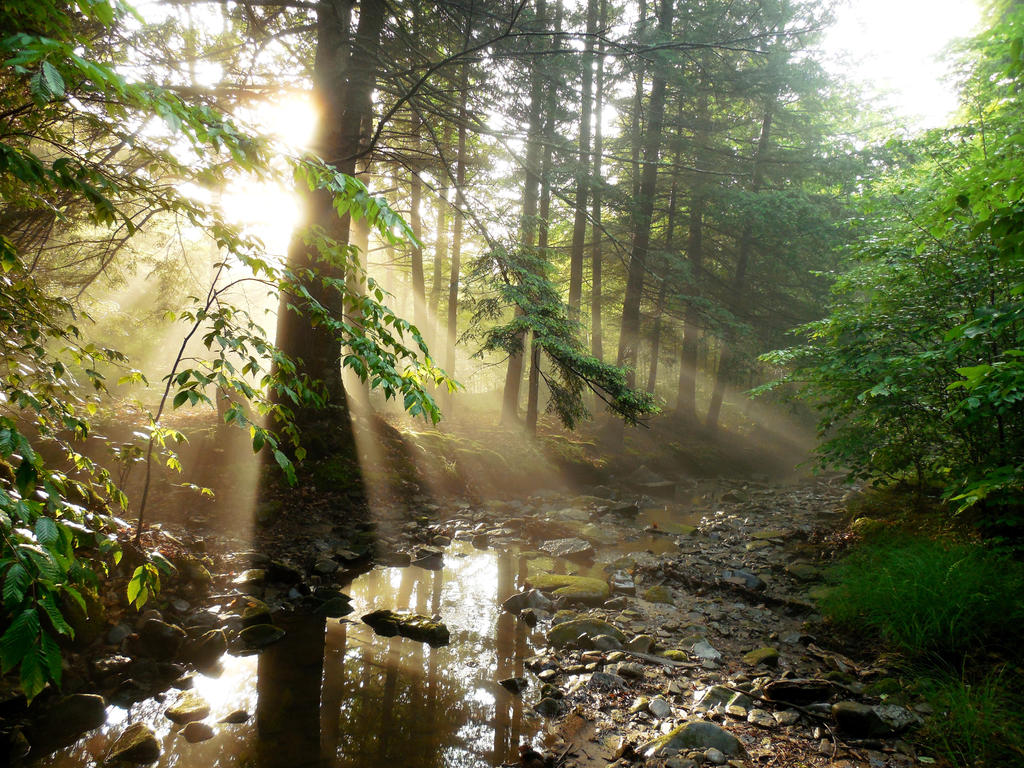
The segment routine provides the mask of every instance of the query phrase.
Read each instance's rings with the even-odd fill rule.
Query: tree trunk
[[[581,80],[581,112],[578,160],[576,172],[576,189],[573,234],[570,255],[570,267],[568,301],[570,319],[579,320],[582,292],[583,268],[586,230],[586,213],[589,184],[588,174],[590,169],[590,146],[591,132],[594,50],[594,40],[597,31],[598,15],[598,0],[588,0],[586,24],[587,36],[585,42],[584,54],[581,58],[582,75]]]
[[[617,364],[629,366],[628,385],[635,386],[635,370],[639,331],[640,309],[647,255],[650,243],[651,227],[657,176],[657,169],[663,124],[667,84],[665,73],[659,68],[653,79],[647,126],[644,143],[644,160],[638,199],[636,203],[636,217],[623,308],[623,313]],[[673,12],[673,0],[662,0],[658,21],[659,40],[667,40],[670,34]]]
[[[441,333],[440,322],[440,300],[444,271],[444,266],[448,253],[448,240],[449,228],[448,221],[449,187],[446,181],[440,188],[437,205],[436,232],[432,282],[429,303],[429,313],[433,320],[433,331],[430,343],[440,346]],[[442,173],[442,178],[447,178],[446,168]],[[450,134],[446,140],[450,142]]]
[[[531,94],[525,165],[525,176],[520,243],[524,252],[531,253],[535,248],[541,175],[540,170],[543,108],[544,104],[544,80],[541,62],[535,59],[531,65]],[[506,372],[501,419],[502,423],[513,424],[518,420],[518,410],[523,368],[523,350],[510,355]],[[546,0],[538,0],[536,21],[538,28],[543,29],[546,22]],[[524,343],[523,334],[519,335],[519,344]],[[521,310],[517,308],[516,313],[521,315]]]
[[[722,338],[714,388],[705,423],[708,429],[715,431],[718,427],[726,384],[734,362],[734,355],[732,341],[726,333]],[[742,296],[745,285],[746,276],[753,247],[753,231],[751,225],[747,223],[742,230],[737,258],[736,270],[730,288],[730,298],[735,314],[742,306]],[[769,147],[771,126],[775,104],[774,95],[768,104],[763,118],[751,176],[751,191],[756,194],[763,186],[765,160]]]
[[[415,324],[422,334],[426,329],[427,323],[426,308],[425,279],[422,248],[420,244],[422,240],[422,219],[421,214],[422,182],[416,171],[412,170],[410,174],[410,219],[409,224],[416,242],[412,247],[410,255],[411,259],[411,274],[413,294],[414,310],[413,315]],[[418,124],[415,120],[413,130],[418,130]]]
[[[660,350],[660,344],[663,319],[663,314],[667,289],[667,263],[665,269],[665,274],[661,277],[651,342],[651,359],[648,378],[647,389],[649,393],[654,394],[656,390]],[[673,250],[674,231],[677,206],[677,193],[678,187],[677,180],[673,179],[670,196],[663,250],[668,254]]]
[[[603,39],[599,45],[595,86],[595,118],[593,162],[593,171],[591,179],[592,203],[592,240],[591,261],[592,273],[591,296],[591,336],[593,356],[599,360],[603,360],[602,305],[602,234],[601,227],[603,130],[602,125],[604,90],[604,44]],[[601,0],[600,9],[600,27],[603,32],[607,22],[607,0]]]

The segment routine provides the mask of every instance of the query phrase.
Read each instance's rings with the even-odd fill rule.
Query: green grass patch
[[[1019,693],[1021,680],[1012,683],[1002,669],[996,669],[975,680],[966,679],[963,675],[939,674],[921,678],[916,687],[934,710],[916,736],[925,750],[934,751],[935,755],[954,765],[978,767],[1021,765],[1024,761],[1024,701]]]
[[[881,636],[889,645],[911,659],[939,659],[959,663],[964,656],[980,650],[990,651],[1005,641],[1019,642],[1020,623],[1024,618],[1024,566],[1010,557],[974,544],[959,544],[922,538],[892,537],[868,541],[827,572],[827,579],[836,586],[820,600],[821,611],[835,623],[863,635]]]

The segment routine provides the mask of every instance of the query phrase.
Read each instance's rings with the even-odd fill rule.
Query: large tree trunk
[[[372,92],[376,78],[375,65],[385,10],[384,0],[364,0],[360,8],[359,20],[354,39],[349,36],[352,0],[321,0],[317,7],[317,46],[312,91],[321,111],[312,149],[343,173],[354,174],[363,121],[368,118]],[[283,352],[298,361],[298,372],[322,383],[331,406],[330,429],[319,426],[325,415],[308,408],[295,408],[296,424],[308,439],[306,447],[310,453],[355,449],[341,374],[341,348],[328,329],[289,309],[289,303],[301,309],[303,302],[298,297],[282,293],[279,305],[276,342]],[[296,274],[312,269],[332,278],[344,277],[343,266],[324,261],[316,251],[305,244],[302,235],[311,226],[319,226],[342,246],[349,243],[350,216],[338,217],[329,192],[305,192],[303,217],[288,250],[288,267]],[[339,316],[344,311],[343,297],[317,280],[309,280],[304,287],[316,301]]]
[[[569,315],[572,320],[579,319],[582,288],[585,239],[587,226],[586,215],[589,182],[592,105],[594,50],[594,40],[597,32],[598,14],[598,0],[588,0],[586,25],[587,35],[585,42],[584,54],[581,58],[582,75],[581,80],[581,112],[578,159],[576,174],[576,191],[573,232],[570,256],[570,268],[568,298]]]
[[[719,359],[714,387],[705,423],[708,429],[716,430],[719,422],[725,389],[734,364],[732,342],[726,335],[721,339]],[[738,251],[736,269],[730,288],[730,302],[735,313],[740,311],[747,272],[753,247],[753,228],[747,223],[742,230]],[[769,147],[771,126],[776,99],[773,95],[766,108],[762,123],[757,147],[753,161],[750,189],[756,194],[763,187],[765,162]]]
[[[520,246],[527,254],[535,249],[541,172],[540,171],[543,108],[544,104],[544,80],[541,62],[535,59],[531,65],[531,93],[525,165],[525,178],[521,227]],[[506,372],[501,417],[502,423],[513,424],[517,422],[524,357],[521,350],[510,355]],[[546,21],[546,0],[538,0],[536,21],[538,28],[543,28]],[[520,334],[519,343],[524,341]],[[522,313],[517,307],[517,313]]]
[[[647,386],[647,392],[654,394],[656,389],[659,361],[664,309],[667,289],[667,264],[665,264],[665,273],[661,278],[652,333],[651,346],[651,358]],[[678,187],[677,180],[673,179],[670,196],[663,250],[669,254],[673,249],[674,232],[677,207],[677,197]]]
[[[665,73],[659,69],[653,79],[644,145],[644,159],[636,208],[635,224],[623,308],[622,322],[617,364],[629,366],[629,386],[635,386],[635,372],[643,283],[651,233],[651,225],[654,203],[667,85]],[[658,20],[659,40],[668,40],[670,33],[673,14],[673,0],[662,0]]]
[[[599,360],[603,360],[602,303],[602,219],[601,215],[602,195],[602,172],[603,132],[602,125],[604,90],[604,43],[602,38],[598,52],[595,86],[595,130],[593,160],[593,171],[591,179],[592,203],[592,235],[591,258],[592,275],[591,294],[591,347],[593,356]],[[600,27],[603,32],[607,22],[607,0],[601,0],[600,9]]]

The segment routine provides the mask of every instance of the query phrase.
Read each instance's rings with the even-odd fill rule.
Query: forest
[[[942,54],[958,106],[941,127],[914,127],[829,63],[823,41],[842,6],[808,0],[5,0],[0,11],[0,751],[12,764],[72,766],[119,763],[357,766],[765,765],[1006,766],[1024,761],[1024,658],[1017,640],[1024,618],[1024,7],[1013,0],[980,0],[980,21]],[[217,664],[259,692],[255,715],[215,729],[194,713],[148,722],[147,707],[192,680]],[[404,730],[427,712],[439,722],[428,737]],[[244,675],[225,659],[258,662]],[[486,600],[466,585],[488,583]]]

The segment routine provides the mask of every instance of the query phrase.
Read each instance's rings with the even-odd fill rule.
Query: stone
[[[736,707],[744,710],[744,716],[754,705],[753,699],[745,693],[734,691],[724,686],[714,685],[704,689],[695,695],[694,709],[706,711],[718,709],[726,710],[730,707]]]
[[[155,618],[148,618],[141,626],[139,632],[139,645],[143,654],[159,660],[168,660],[176,657],[186,638],[186,633],[182,628]]]
[[[722,751],[714,747],[710,747],[704,753],[705,762],[715,765],[723,765],[726,761],[726,756]]]
[[[538,549],[557,558],[576,558],[583,559],[592,558],[594,554],[594,547],[587,541],[580,538],[563,538],[544,542]]]
[[[246,710],[238,709],[239,710],[234,710],[219,720],[218,723],[231,724],[239,724],[247,722],[249,720],[250,716]]]
[[[763,728],[770,728],[774,727],[778,724],[776,719],[772,714],[765,710],[761,709],[753,709],[747,714],[746,721]]]
[[[417,550],[415,558],[411,561],[411,565],[426,569],[424,570],[438,571],[443,568],[443,553],[440,549],[425,547]]]
[[[391,637],[398,635],[419,642],[424,642],[433,647],[438,647],[446,645],[450,642],[450,633],[448,629],[442,622],[417,614],[408,614],[382,609],[362,616],[362,621],[372,628],[376,634],[386,637]]]
[[[653,716],[659,719],[663,719],[669,717],[672,713],[672,708],[668,701],[661,696],[657,696],[648,702],[646,708]]]
[[[192,642],[187,654],[187,658],[200,668],[207,667],[215,663],[227,650],[228,643],[226,634],[223,630],[214,629],[208,631]]]
[[[340,566],[334,559],[326,557],[322,558],[319,558],[314,564],[312,569],[313,573],[323,576],[328,576],[333,574],[339,570]]]
[[[737,738],[730,733],[710,721],[691,720],[642,747],[642,753],[648,757],[667,757],[683,750],[696,749],[705,750],[711,748],[717,749],[725,755],[738,754],[742,748]]]
[[[880,717],[872,706],[852,701],[842,701],[832,705],[831,713],[841,731],[851,736],[866,738],[890,735],[893,731],[892,727]]]
[[[587,682],[587,687],[593,689],[602,689],[621,690],[626,687],[625,681],[620,675],[599,671],[595,671],[591,675]]]
[[[656,585],[645,590],[643,594],[643,599],[653,603],[660,603],[674,605],[674,601],[671,592],[668,587],[661,585]]]
[[[326,600],[317,607],[316,612],[329,618],[341,618],[351,613],[355,610],[348,598],[339,595]]]
[[[919,722],[919,718],[910,710],[906,707],[894,704],[879,704],[872,707],[875,712],[889,727],[892,733],[897,733]]]
[[[206,586],[213,582],[213,578],[206,565],[197,558],[190,555],[186,555],[176,563],[182,577],[189,582],[198,585]]]
[[[777,667],[779,660],[779,653],[777,649],[770,647],[763,647],[751,651],[745,654],[742,658],[743,662],[749,665],[754,666],[762,665],[770,667]]]
[[[505,600],[502,604],[502,610],[512,613],[519,613],[524,610],[529,609],[549,611],[553,605],[552,601],[548,598],[538,589],[532,589],[527,591],[514,594]]]
[[[111,645],[119,645],[126,638],[133,633],[131,626],[121,621],[109,630],[106,637],[106,642]]]
[[[210,713],[210,706],[202,697],[191,691],[186,691],[181,693],[175,701],[165,712],[165,716],[173,722],[182,724],[205,719]]]
[[[598,635],[592,638],[594,650],[603,651],[608,651],[617,650],[622,648],[622,643],[617,639],[610,635]]]
[[[762,694],[768,701],[791,704],[797,706],[805,706],[819,702],[825,702],[831,697],[834,690],[833,684],[825,680],[807,679],[809,680],[782,680],[771,682],[764,687]]]
[[[715,661],[719,660],[722,656],[721,652],[714,648],[705,640],[700,640],[693,645],[691,650],[694,655],[701,659]]]
[[[646,634],[642,634],[634,637],[627,642],[625,646],[627,650],[647,654],[651,653],[655,646],[655,639],[651,636]]]
[[[788,574],[801,581],[812,581],[821,577],[821,570],[808,562],[796,561],[786,565],[785,570]]]
[[[265,575],[268,582],[286,585],[293,585],[301,583],[303,579],[303,574],[301,570],[289,563],[277,560],[272,560],[267,565],[265,569]]]
[[[211,725],[200,722],[190,722],[182,729],[181,733],[189,743],[196,743],[209,740],[215,735],[214,729]]]
[[[550,697],[543,698],[535,705],[534,710],[543,717],[547,718],[551,718],[556,716],[560,713],[562,706],[558,700]]]
[[[624,678],[641,679],[645,676],[645,670],[644,666],[635,662],[621,662],[616,666],[616,671],[618,675]]]
[[[800,713],[795,710],[782,710],[774,713],[774,717],[779,726],[788,726],[796,724],[800,718]]]
[[[272,623],[270,607],[266,603],[261,600],[250,598],[246,603],[242,611],[241,617],[243,626],[252,626],[258,624],[265,624]]]
[[[243,629],[239,632],[238,638],[245,653],[253,653],[281,640],[285,637],[285,631],[270,624],[257,624]]]
[[[144,764],[156,762],[161,754],[160,745],[153,731],[143,723],[135,723],[128,726],[117,738],[111,746],[105,759],[105,763],[126,762],[138,764]]]
[[[524,677],[511,677],[499,681],[499,684],[506,689],[515,694],[520,694],[528,687],[529,683],[528,679]]]
[[[581,634],[591,638],[601,635],[608,635],[623,643],[626,639],[625,635],[618,629],[606,621],[595,618],[584,617],[565,621],[553,626],[549,632],[547,638],[548,643],[557,648],[566,646],[576,641]]]
[[[673,661],[686,662],[689,660],[689,655],[686,651],[679,649],[670,649],[664,651],[661,655],[665,658]]]
[[[521,611],[518,615],[519,620],[531,628],[536,626],[540,618],[537,612],[533,608],[528,608]]]
[[[719,500],[726,503],[742,503],[748,500],[747,494],[737,489],[731,489],[723,493]]]
[[[60,698],[48,708],[38,721],[29,727],[27,735],[30,742],[38,747],[43,743],[55,749],[73,743],[81,734],[102,726],[106,721],[106,703],[102,696],[91,694],[72,694]]]
[[[610,577],[611,589],[613,593],[632,595],[636,593],[636,584],[630,574],[624,571],[614,571]]]
[[[546,593],[550,592],[554,597],[563,599],[569,602],[581,603],[589,605],[599,605],[610,597],[610,588],[604,580],[598,578],[556,574],[539,574],[530,580],[536,589]]]
[[[765,581],[755,574],[745,570],[726,570],[722,572],[722,579],[727,582],[753,590],[759,590],[765,588]]]

